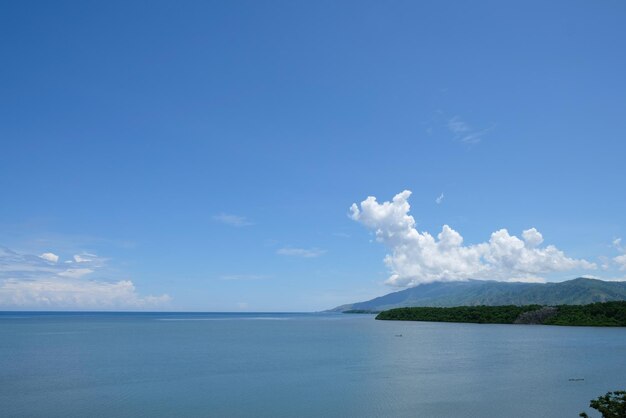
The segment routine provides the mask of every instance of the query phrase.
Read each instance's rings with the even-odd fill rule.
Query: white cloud
[[[465,122],[458,116],[455,116],[448,121],[448,128],[454,135],[456,139],[467,144],[476,144],[481,142],[483,136],[495,128],[493,126],[485,129],[479,130],[474,129],[470,125]]]
[[[621,252],[624,252],[624,254],[614,257],[613,260],[619,267],[620,270],[626,270],[626,250],[621,244],[621,238],[615,238],[612,243],[614,248]]]
[[[595,264],[586,261],[569,258],[561,251],[551,245],[540,247],[543,240],[542,236],[534,227],[522,232],[522,239],[512,235],[505,229],[501,229],[491,234],[490,241],[472,245],[463,245],[463,237],[448,225],[444,225],[436,238],[426,232],[420,232],[416,229],[414,218],[409,214],[410,208],[408,201],[411,192],[406,190],[395,196],[391,202],[378,203],[375,197],[370,196],[359,205],[355,204],[351,205],[351,218],[375,232],[377,241],[385,243],[392,252],[386,256],[384,261],[392,273],[386,283],[390,285],[404,287],[432,281],[444,281],[465,280],[470,278],[515,281],[542,281],[542,274],[577,269],[588,270],[597,268]]]
[[[253,225],[253,223],[249,221],[246,217],[230,214],[222,213],[217,215],[213,216],[213,220],[219,222],[232,226],[237,227],[241,227]]]
[[[542,234],[538,232],[535,228],[533,228],[523,231],[522,236],[526,244],[530,248],[534,248],[539,246],[543,242],[543,238]]]
[[[270,276],[265,275],[245,274],[235,274],[231,275],[225,275],[218,277],[222,280],[229,281],[242,281],[257,280],[261,280],[269,278]]]
[[[614,248],[620,251],[623,251],[623,248],[621,244],[622,239],[621,238],[617,238],[613,240],[612,244]]]
[[[608,270],[610,267],[610,261],[611,261],[609,257],[602,255],[601,254],[598,258],[600,263],[600,268],[604,270]]]
[[[619,269],[622,270],[626,270],[626,254],[625,254],[618,256],[613,259],[615,263],[616,263],[619,265]]]
[[[456,134],[460,134],[465,133],[471,131],[471,129],[468,124],[461,120],[459,116],[455,116],[449,120],[448,123],[448,127],[450,131]]]
[[[59,256],[53,253],[49,252],[48,252],[40,255],[39,257],[49,262],[53,263],[57,263],[59,259]]]
[[[88,253],[84,253],[80,254],[77,254],[73,256],[74,262],[79,263],[84,263],[93,262],[100,259],[97,255]]]
[[[626,281],[626,277],[599,277],[592,275],[587,274],[580,276],[580,277],[605,281],[624,282]]]
[[[287,256],[291,256],[307,258],[311,258],[318,257],[324,254],[327,251],[316,248],[307,249],[299,248],[286,247],[277,250],[277,254]]]
[[[87,268],[70,268],[57,273],[57,275],[62,277],[79,278],[94,272],[94,270]]]
[[[0,282],[0,306],[12,308],[59,309],[136,309],[156,307],[168,302],[171,298],[167,295],[140,297],[136,292],[134,284],[128,280],[113,282],[86,280],[77,280],[51,277],[30,281],[11,279]]]
[[[441,204],[444,198],[444,193],[441,193],[436,199],[436,201],[435,199],[436,204]]]
[[[47,258],[15,252],[6,248],[0,248],[0,309],[141,309],[161,306],[170,300],[169,295],[153,296],[140,296],[131,280],[86,279],[85,276],[98,272],[102,274],[103,258],[90,254],[91,258],[80,257],[81,268],[71,268],[73,263],[52,264]]]

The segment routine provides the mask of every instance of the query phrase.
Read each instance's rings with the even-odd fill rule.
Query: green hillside
[[[529,283],[474,280],[451,282],[439,282],[423,284],[412,288],[392,293],[367,301],[343,305],[331,311],[343,312],[349,310],[364,311],[381,311],[394,308],[419,306],[442,307],[462,306],[539,305],[580,305],[601,302],[626,300],[626,282],[610,282],[585,278],[578,278],[573,280],[556,283]]]

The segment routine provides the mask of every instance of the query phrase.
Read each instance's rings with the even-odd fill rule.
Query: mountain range
[[[626,282],[612,282],[586,278],[577,278],[569,281],[545,283],[502,282],[479,280],[473,280],[449,282],[436,282],[423,284],[366,301],[343,305],[330,310],[334,312],[357,311],[371,311],[376,312],[399,307],[421,307],[425,306],[436,307],[469,306],[486,305],[490,306],[505,305],[528,305],[532,304],[547,305],[578,305],[599,302],[626,300]]]

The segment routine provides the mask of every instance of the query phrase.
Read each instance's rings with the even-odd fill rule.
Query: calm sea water
[[[0,313],[0,416],[15,417],[576,417],[581,410],[589,410],[588,401],[609,390],[626,389],[626,329],[431,323],[375,321],[371,315],[318,314],[68,314]]]

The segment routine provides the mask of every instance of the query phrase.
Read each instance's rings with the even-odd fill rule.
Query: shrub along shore
[[[575,326],[626,326],[626,300],[616,302],[604,302],[585,305],[566,305],[550,306],[532,305],[518,306],[514,305],[496,306],[425,307],[398,308],[380,312],[375,318],[379,320],[392,320],[446,322],[506,324],[533,324]]]

